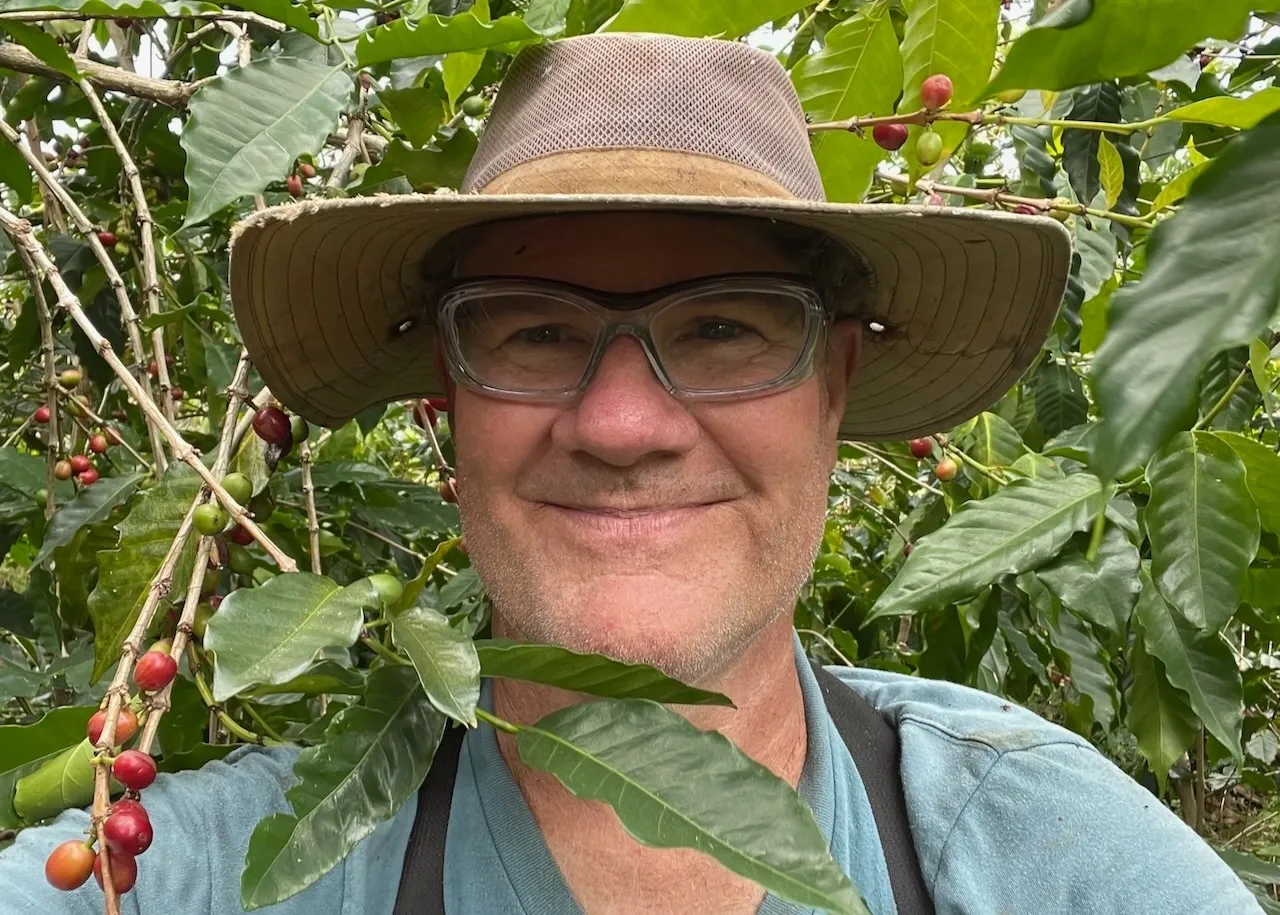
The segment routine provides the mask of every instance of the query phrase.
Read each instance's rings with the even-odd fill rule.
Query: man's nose
[[[681,403],[664,388],[655,373],[640,343],[632,337],[622,336],[611,342],[602,357],[594,377],[576,404],[557,421],[553,434],[556,444],[568,450],[588,453],[611,465],[622,467],[632,466],[651,456],[683,454],[693,449],[699,433],[698,424]]]

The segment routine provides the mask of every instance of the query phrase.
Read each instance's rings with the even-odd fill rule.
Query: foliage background
[[[488,615],[484,592],[457,544],[458,514],[438,493],[451,456],[446,419],[430,434],[403,403],[377,409],[279,455],[225,421],[227,397],[264,396],[241,351],[225,290],[228,227],[252,208],[291,200],[290,180],[307,196],[447,191],[458,184],[484,125],[461,101],[494,93],[512,53],[524,44],[606,28],[742,38],[775,52],[790,72],[812,125],[890,115],[912,126],[907,146],[889,154],[847,123],[813,130],[814,149],[831,200],[1031,209],[1064,220],[1077,249],[1061,315],[1037,362],[1010,394],[977,418],[930,441],[926,460],[893,442],[843,444],[822,549],[795,611],[798,630],[815,656],[961,682],[1018,700],[1087,737],[1215,844],[1263,898],[1280,876],[1276,667],[1280,667],[1280,339],[1275,311],[1280,297],[1280,4],[1170,0],[1156,12],[1136,0],[999,3],[995,0],[703,0],[418,0],[391,2],[8,0],[0,5],[0,93],[8,142],[0,143],[0,184],[6,213],[27,219],[67,285],[34,284],[26,250],[0,241],[0,636],[0,825],[3,835],[93,797],[93,774],[52,784],[48,772],[90,755],[83,724],[148,639],[181,631],[182,670],[148,743],[166,771],[195,767],[245,741],[285,741],[324,750],[405,715],[430,734],[446,715],[471,723],[477,677],[499,670],[501,647],[468,648]],[[209,493],[179,460],[155,474],[165,422],[199,451],[253,478],[260,543],[214,554],[218,594],[236,594],[182,650],[198,607],[208,540],[163,563],[193,500]],[[76,453],[104,425],[128,442],[96,460],[103,479],[88,487],[52,481],[53,460]],[[377,570],[413,581],[394,620],[360,585]],[[952,77],[956,99],[938,121],[920,114],[919,83],[937,71]],[[306,875],[251,874],[246,870],[245,904],[305,886]],[[341,586],[345,606],[282,645],[285,625]],[[130,390],[65,304],[69,295],[129,368]],[[927,169],[914,159],[914,139],[927,128],[944,138],[944,161]],[[408,652],[427,698],[405,703],[395,652]],[[36,150],[78,212],[38,180],[23,148]],[[337,770],[304,752],[298,774],[321,787]],[[279,646],[291,660],[263,675],[254,646]],[[434,743],[395,789],[407,797],[425,771]],[[282,576],[282,556],[328,578]],[[54,378],[73,364],[85,371],[73,392]],[[58,401],[55,424],[32,423],[34,409]],[[961,469],[945,482],[931,472],[946,457]],[[581,671],[581,661],[558,660],[558,677]],[[297,817],[318,815],[299,794]]]

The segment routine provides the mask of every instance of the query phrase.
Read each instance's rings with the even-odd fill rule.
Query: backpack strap
[[[435,752],[430,769],[417,795],[418,806],[406,851],[393,915],[445,915],[444,890],[445,843],[461,746],[467,728],[449,726]]]
[[[885,859],[898,915],[931,915],[934,911],[931,898],[923,877],[909,824],[900,771],[900,751],[897,730],[865,698],[815,661],[810,660],[828,711],[858,770],[871,806]]]
[[[922,875],[909,826],[900,775],[898,733],[864,698],[816,662],[811,662],[828,711],[857,768],[870,802],[887,865],[898,915],[933,915],[932,903]],[[418,794],[418,806],[406,851],[393,915],[445,915],[444,894],[445,843],[461,745],[467,729],[453,726],[446,731]]]

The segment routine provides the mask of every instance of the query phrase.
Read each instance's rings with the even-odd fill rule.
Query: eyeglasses
[[[641,345],[658,379],[669,392],[686,399],[727,400],[774,392],[799,383],[811,374],[814,350],[828,319],[820,295],[804,277],[772,273],[746,273],[697,279],[642,293],[615,294],[554,281],[520,278],[489,278],[454,281],[442,291],[436,316],[452,373],[459,384],[507,398],[551,401],[572,398],[587,388],[609,344],[619,335],[630,335]]]

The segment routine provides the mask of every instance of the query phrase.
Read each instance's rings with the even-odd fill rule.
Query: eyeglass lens
[[[785,376],[802,356],[808,334],[809,311],[806,301],[794,292],[758,290],[713,290],[689,294],[673,301],[654,314],[648,329],[657,357],[674,386],[689,392],[740,390],[768,384]],[[470,373],[481,383],[502,390],[528,392],[561,391],[579,386],[589,366],[599,338],[609,326],[580,303],[548,292],[523,290],[469,294],[457,303],[453,316],[460,354]]]

